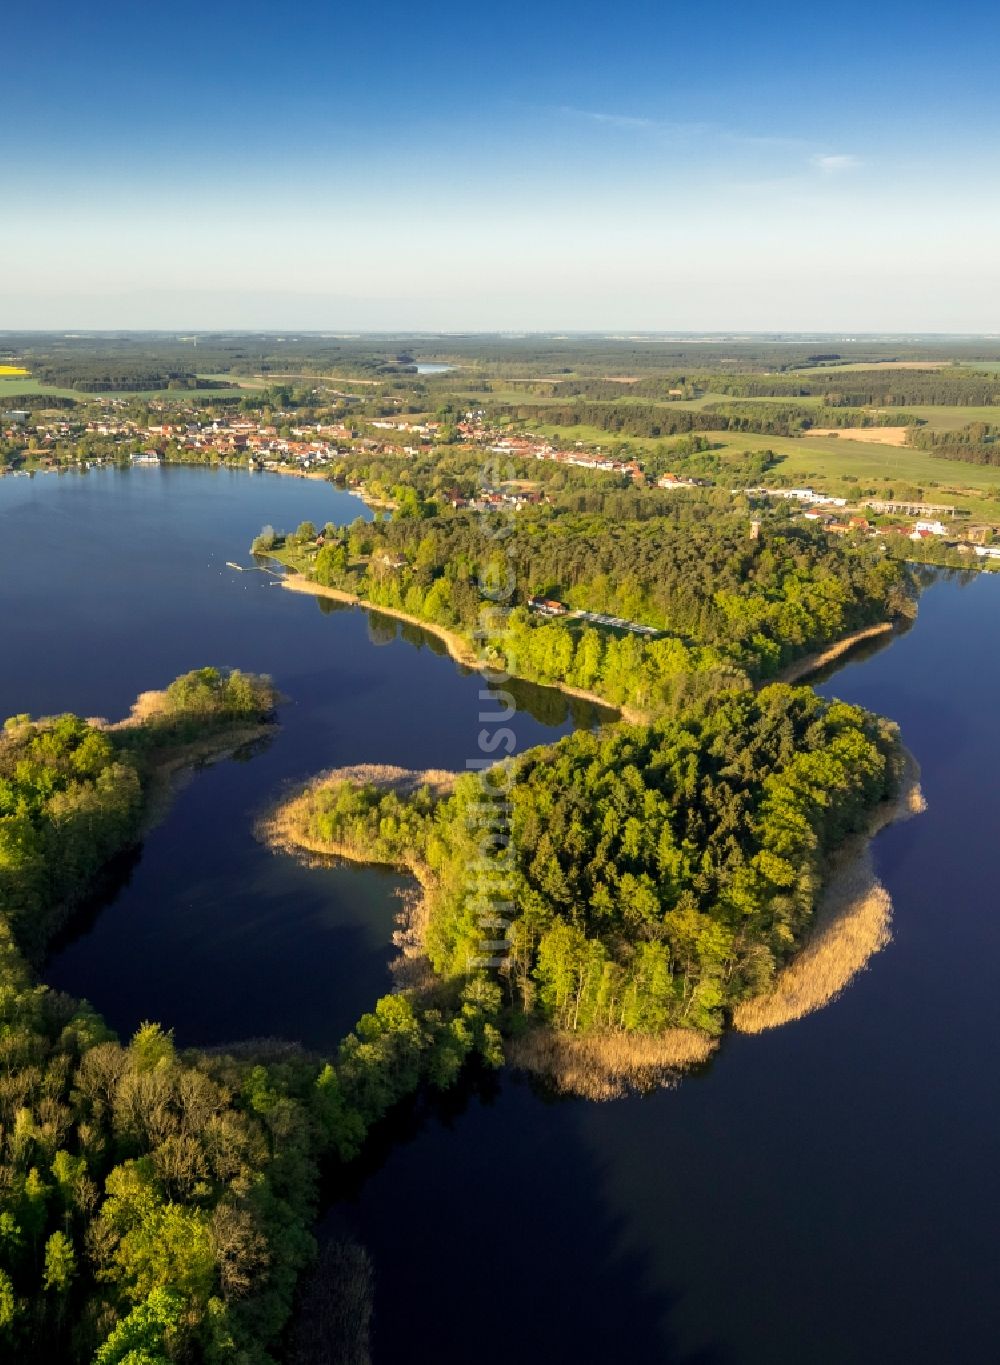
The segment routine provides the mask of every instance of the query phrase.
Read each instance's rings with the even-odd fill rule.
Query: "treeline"
[[[995,373],[959,368],[916,370],[867,370],[828,372],[820,368],[811,372],[783,375],[766,374],[722,375],[712,377],[712,389],[743,398],[821,396],[826,406],[833,407],[903,407],[907,405],[988,406],[1000,403],[1000,381]]]
[[[749,417],[731,417],[649,403],[608,403],[578,402],[571,405],[502,405],[492,410],[490,414],[499,420],[513,420],[523,424],[530,430],[541,424],[567,427],[588,426],[616,435],[653,439],[696,432],[727,430],[757,432],[785,430],[783,423],[771,424],[766,412]]]
[[[772,434],[796,435],[813,428],[842,428],[914,425],[919,421],[914,415],[894,409],[890,411],[874,410],[854,407],[789,405],[775,403],[766,405],[764,419],[768,424],[767,430]],[[723,416],[730,420],[761,419],[761,406],[714,403],[705,407],[701,411]]]
[[[1000,465],[1000,424],[974,422],[956,430],[944,431],[925,429],[914,430],[909,434],[908,443],[939,458],[981,465]]]
[[[33,392],[4,394],[0,400],[0,411],[19,410],[27,410],[33,414],[42,411],[56,410],[67,411],[77,408],[78,400],[66,396]]]
[[[60,387],[67,387],[88,393],[152,390],[214,388],[223,387],[219,382],[199,380],[192,370],[153,364],[141,359],[118,358],[113,364],[95,357],[68,357],[64,359],[37,362],[32,365],[33,376],[42,383]]]
[[[807,406],[762,404],[746,405],[716,403],[697,410],[650,403],[606,403],[578,402],[571,406],[543,405],[505,406],[496,410],[497,419],[517,420],[529,429],[540,424],[569,427],[588,426],[616,435],[653,439],[686,433],[731,431],[767,435],[794,436],[814,426],[859,426],[907,424],[917,420],[903,411],[890,414],[866,412],[856,405],[845,408],[829,405],[819,409]]]
[[[569,1032],[658,1033],[677,1026],[719,1033],[733,1005],[765,989],[798,947],[811,923],[826,859],[848,833],[863,827],[873,807],[896,791],[902,758],[895,726],[856,707],[821,699],[810,689],[776,686],[732,696],[647,728],[620,726],[598,733],[582,731],[516,759],[511,777],[460,778],[452,794],[436,802],[426,789],[408,800],[374,785],[321,785],[312,794],[300,819],[308,838],[368,850],[371,857],[410,866],[415,856],[426,865],[427,907],[426,950],[437,973],[464,981],[482,952],[483,928],[483,886],[501,887],[509,925],[501,975],[513,1011]],[[486,867],[475,834],[483,813],[504,799],[510,802],[510,844],[494,845]]]
[[[233,724],[264,720],[273,712],[276,696],[268,678],[204,668],[181,677],[148,703],[143,723],[101,729],[70,715],[36,723],[27,715],[9,718],[0,741],[0,906],[20,947],[35,961],[82,888],[87,887],[112,856],[138,841],[143,807],[143,787],[164,748]]]
[[[332,1062],[310,1057],[293,1047],[242,1049],[230,1054],[177,1051],[169,1031],[144,1023],[126,1046],[118,1042],[91,1008],[34,982],[24,958],[49,932],[53,898],[79,899],[107,859],[134,841],[152,767],[135,756],[162,742],[162,732],[141,739],[156,718],[108,732],[72,716],[36,723],[22,716],[7,723],[0,746],[0,1349],[6,1358],[126,1365],[172,1361],[270,1363],[292,1308],[297,1276],[312,1260],[316,1248],[308,1229],[315,1212],[321,1161],[356,1157],[369,1126],[422,1083],[446,1087],[473,1053],[492,1066],[499,1063],[498,988],[486,982],[454,983],[419,1005],[404,996],[387,997],[359,1021]],[[214,725],[224,716],[260,716],[265,683],[201,669],[168,687],[154,714]],[[326,1333],[323,1358],[340,1359],[343,1343]],[[340,1288],[334,1282],[322,1291],[335,1301]]]

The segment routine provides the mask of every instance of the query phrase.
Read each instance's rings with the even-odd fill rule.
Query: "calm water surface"
[[[324,1228],[352,1233],[370,1249],[377,1275],[376,1362],[448,1365],[612,1361],[728,1365],[935,1365],[996,1360],[1000,1335],[1000,1099],[995,1051],[1000,1028],[998,775],[1000,771],[1000,579],[943,580],[925,594],[915,628],[826,681],[822,689],[894,716],[922,766],[928,813],[878,836],[875,862],[895,901],[895,939],[839,1001],[819,1014],[759,1038],[730,1037],[709,1069],[670,1092],[608,1105],[545,1101],[516,1079],[398,1118]],[[462,765],[475,738],[478,684],[422,640],[419,648],[397,637],[392,624],[269,588],[266,576],[225,570],[263,522],[351,520],[360,505],[327,486],[196,470],[155,470],[0,483],[1,709],[121,714],[136,694],[206,660],[271,672],[290,699],[274,742],[246,763],[225,762],[197,775],[144,846],[125,886],[49,964],[48,980],[90,998],[125,1032],[146,1015],[175,1024],[183,1041],[208,1042],[271,1033],[329,1046],[386,985],[385,960],[397,880],[369,870],[312,871],[262,851],[249,834],[252,817],[284,785],[330,765],[366,760]],[[525,744],[562,732],[572,722],[560,697],[526,688],[518,726]]]
[[[458,668],[434,638],[384,617],[285,592],[265,573],[231,571],[225,561],[249,563],[248,542],[266,521],[291,530],[302,520],[345,522],[370,514],[361,502],[327,484],[285,477],[174,467],[0,479],[0,621],[3,633],[0,715],[74,710],[85,715],[120,716],[143,689],[159,687],[184,670],[212,663],[271,673],[287,699],[274,740],[244,762],[224,761],[202,771],[182,790],[167,819],[149,836],[108,903],[77,924],[45,969],[47,982],[91,1000],[124,1035],[147,1017],[172,1025],[183,1043],[217,1043],[250,1036],[283,1036],[330,1048],[390,984],[386,965],[401,879],[373,868],[306,869],[259,846],[252,834],[254,818],[290,784],[330,766],[366,761],[460,768],[475,755],[481,679]],[[566,700],[550,690],[522,687],[514,725],[525,747],[572,728]],[[593,710],[574,706],[576,723],[593,724]]]
[[[350,1231],[369,1247],[377,1272],[376,1361],[495,1362],[683,1362],[687,1365],[968,1365],[1000,1356],[1000,1094],[996,1048],[1000,1031],[999,782],[1000,770],[1000,578],[941,582],[924,595],[916,627],[861,662],[847,666],[821,689],[894,716],[922,765],[929,812],[878,836],[875,861],[895,903],[895,939],[838,1002],[820,1013],[762,1037],[731,1037],[708,1069],[671,1092],[605,1105],[542,1102],[527,1085],[504,1077],[490,1096],[469,1098],[460,1112],[417,1116],[326,1223],[330,1232]]]

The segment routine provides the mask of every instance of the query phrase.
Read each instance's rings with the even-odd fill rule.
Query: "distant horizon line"
[[[356,328],[334,331],[327,328],[222,326],[204,327],[121,326],[109,327],[0,327],[0,338],[31,336],[54,336],[69,339],[89,337],[115,337],[140,335],[171,336],[180,339],[219,336],[267,336],[283,340],[304,337],[332,340],[352,340],[370,337],[406,337],[418,339],[499,337],[509,339],[543,337],[555,340],[578,338],[598,338],[610,341],[660,340],[737,342],[744,340],[836,341],[847,344],[865,341],[978,340],[1000,342],[1000,331],[843,330],[743,329],[545,328]]]

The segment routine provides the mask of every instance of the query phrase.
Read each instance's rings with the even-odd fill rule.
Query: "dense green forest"
[[[315,1213],[321,1161],[355,1157],[369,1125],[422,1082],[446,1087],[472,1053],[497,1064],[499,990],[484,981],[417,1005],[404,996],[387,997],[362,1019],[333,1060],[311,1057],[293,1047],[245,1049],[231,1055],[177,1050],[169,1031],[146,1022],[127,1043],[119,1042],[90,1007],[36,983],[25,956],[37,957],[69,904],[84,897],[107,862],[140,839],[143,815],[159,771],[207,734],[219,741],[271,716],[276,696],[267,680],[205,668],[176,680],[144,717],[117,727],[99,727],[70,715],[39,721],[13,716],[0,737],[0,1304],[0,1352],[11,1358],[118,1365],[165,1365],[166,1361],[269,1362],[287,1325],[298,1275],[311,1263],[315,1248],[307,1228]],[[337,1358],[338,1342],[326,1339],[322,1358]]]
[[[843,427],[909,424],[917,420],[904,411],[873,413],[855,405],[810,407],[787,404],[730,404],[718,402],[695,409],[641,401],[598,402],[578,400],[571,404],[499,404],[490,406],[491,415],[498,421],[515,421],[528,427],[540,424],[570,427],[589,426],[613,435],[655,439],[693,432],[741,432],[768,435],[793,436],[813,427]]]
[[[864,827],[871,808],[896,792],[902,764],[896,727],[853,706],[822,700],[810,689],[774,685],[756,693],[737,694],[648,727],[620,726],[598,733],[582,731],[515,759],[511,771],[486,773],[487,792],[473,776],[459,778],[453,794],[436,801],[427,788],[408,798],[372,783],[320,783],[296,816],[307,839],[417,870],[428,889],[427,953],[438,974],[466,980],[481,957],[483,886],[500,887],[511,918],[501,975],[511,1009],[564,1030],[653,1033],[680,1026],[718,1033],[734,1003],[765,990],[801,941],[812,917],[826,857],[851,831]],[[510,842],[490,852],[485,869],[476,819],[488,805],[491,797],[510,802]]]
[[[105,363],[51,362],[35,366],[34,376],[42,383],[54,386],[67,386],[86,393],[96,393],[120,391],[211,389],[212,383],[199,380],[194,373],[160,367],[148,368],[141,363],[110,366]]]
[[[782,435],[794,434],[803,428],[803,417],[786,410],[773,414],[769,406],[728,412],[674,407],[664,404],[636,402],[622,403],[606,402],[600,403],[579,400],[571,404],[543,404],[531,405],[501,404],[491,406],[490,413],[497,421],[515,421],[529,427],[541,424],[560,427],[589,426],[613,435],[655,439],[694,432],[727,431]]]
[[[937,457],[980,465],[1000,465],[1000,423],[975,422],[956,430],[940,431],[918,429],[909,433],[909,444],[926,451]]]
[[[986,406],[1000,403],[1000,380],[995,373],[955,367],[925,370],[892,370],[888,369],[825,371],[821,368],[803,373],[784,375],[751,374],[738,376],[712,376],[711,388],[740,398],[821,396],[828,406],[901,408],[909,405]]]
[[[490,588],[516,582],[511,611],[484,650],[485,657],[532,681],[568,684],[639,712],[657,714],[689,700],[774,675],[786,663],[865,625],[911,610],[907,570],[868,541],[842,545],[801,524],[769,522],[756,540],[750,537],[749,515],[712,496],[667,494],[654,516],[615,515],[639,504],[634,492],[593,494],[600,511],[573,510],[568,506],[519,513],[500,545],[480,516],[464,511],[437,514],[411,487],[401,487],[392,519],[327,528],[317,551],[311,526],[281,542],[272,535],[254,542],[258,552],[280,552],[321,584],[349,591],[374,605],[401,610],[471,639],[485,619],[497,619],[488,599]],[[660,638],[647,638],[570,619],[540,620],[524,603],[533,595],[558,599],[575,609],[603,613],[657,628]]]

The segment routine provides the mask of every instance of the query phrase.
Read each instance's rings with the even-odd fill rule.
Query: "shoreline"
[[[578,1034],[562,1032],[547,1024],[535,1024],[521,1035],[505,1040],[505,1060],[509,1068],[538,1078],[559,1095],[601,1102],[676,1086],[686,1073],[708,1062],[720,1046],[721,1039],[693,1029],[670,1028],[657,1035],[619,1032]]]
[[[922,813],[928,806],[921,790],[919,764],[907,749],[899,794],[874,809],[865,828],[849,836],[830,858],[808,936],[791,961],[778,972],[769,991],[740,1003],[733,1012],[732,1027],[738,1033],[755,1034],[790,1023],[822,1008],[836,1000],[875,955],[891,941],[892,900],[874,869],[873,841],[882,830]]]
[[[505,1040],[505,1060],[510,1069],[537,1076],[558,1094],[604,1101],[677,1084],[685,1072],[708,1061],[721,1041],[695,1029],[671,1028],[658,1035],[621,1033],[567,1034],[537,1021],[520,1034]],[[327,865],[331,860],[390,870],[412,878],[417,886],[403,897],[404,903],[392,941],[397,951],[388,966],[400,985],[420,991],[434,986],[435,978],[424,951],[424,938],[436,881],[431,870],[415,856],[384,864],[356,845],[312,838],[304,829],[313,795],[343,781],[364,782],[405,794],[427,784],[444,798],[462,774],[443,770],[411,770],[388,765],[361,765],[334,768],[316,777],[270,808],[257,823],[254,835],[273,852],[293,856],[308,865]]]
[[[361,849],[350,844],[314,839],[304,833],[297,819],[308,807],[313,796],[324,789],[346,782],[368,784],[409,795],[424,785],[432,788],[436,797],[442,799],[449,795],[461,773],[442,769],[406,769],[392,765],[358,764],[327,770],[310,779],[270,806],[256,823],[255,835],[272,850],[312,858],[337,859],[374,867],[388,867],[412,876],[426,889],[432,879],[426,866],[416,858],[392,863],[380,862]]]
[[[872,842],[880,831],[926,810],[918,763],[906,750],[898,794],[875,807],[864,827],[848,837],[827,861],[810,931],[791,961],[778,972],[769,991],[738,1004],[731,1015],[730,1030],[752,1035],[789,1024],[834,1002],[891,938],[892,901],[875,871]],[[621,1033],[569,1034],[537,1022],[504,1042],[508,1066],[539,1078],[556,1093],[603,1101],[674,1085],[687,1072],[707,1062],[724,1040],[692,1029],[671,1028],[658,1035]],[[344,781],[367,782],[406,794],[425,784],[446,797],[460,774],[442,770],[411,770],[388,765],[355,765],[329,770],[278,803],[257,823],[256,836],[275,852],[290,854],[311,863],[339,860],[362,866],[386,867],[412,878],[417,883],[399,918],[400,929],[392,936],[398,952],[389,969],[420,990],[430,979],[423,944],[436,879],[417,857],[381,864],[360,846],[313,839],[303,832],[305,815],[315,792]]]
[[[141,755],[134,762],[140,785],[140,797],[134,836],[120,846],[105,865],[88,881],[50,909],[44,943],[39,950],[25,949],[25,959],[41,973],[53,945],[81,908],[99,893],[111,868],[122,858],[131,855],[168,815],[177,796],[192,779],[197,769],[230,757],[239,750],[271,735],[277,729],[273,720],[247,720],[182,743],[164,746],[161,752]],[[140,727],[158,713],[155,700],[165,695],[158,691],[141,693],[125,718],[112,722],[102,717],[85,718],[86,725],[107,733],[119,733]]]
[[[427,621],[401,609],[375,604],[344,590],[317,584],[298,571],[292,571],[281,578],[281,586],[289,591],[327,598],[401,620],[433,635],[445,644],[450,657],[461,665],[477,672],[492,672],[492,665],[478,657],[465,640],[453,630]],[[623,721],[634,724],[649,724],[650,717],[626,705],[616,705],[591,692],[561,682],[540,682],[511,673],[510,678],[544,688],[551,688],[617,715]]]
[[[260,465],[252,468],[247,468],[248,473],[274,474],[307,479],[333,482],[327,471],[323,470],[302,469],[289,466],[280,466],[273,468],[265,468]]]
[[[255,823],[253,835],[273,853],[294,857],[307,866],[327,866],[332,861],[391,871],[412,879],[415,885],[399,892],[402,903],[390,944],[397,951],[388,957],[387,968],[401,988],[411,988],[420,993],[432,985],[434,977],[423,946],[435,880],[428,866],[415,857],[388,863],[377,861],[365,850],[351,844],[313,839],[303,832],[301,817],[316,792],[342,781],[367,782],[406,794],[424,785],[432,787],[439,798],[447,797],[461,773],[437,769],[415,770],[386,765],[363,764],[331,769],[296,789],[291,795],[277,801]]]
[[[883,621],[856,631],[845,636],[820,650],[815,651],[789,664],[774,677],[762,681],[758,686],[765,686],[775,683],[795,684],[837,661],[864,642],[893,632],[896,628],[896,621]]]
[[[145,800],[141,831],[141,837],[145,837],[168,815],[174,800],[192,778],[196,769],[230,758],[238,751],[275,733],[277,727],[273,721],[247,722],[239,727],[168,749],[151,767],[148,790]]]
[[[478,657],[463,637],[453,630],[425,620],[399,608],[378,605],[345,590],[317,584],[298,570],[291,570],[279,560],[286,571],[280,580],[282,587],[289,591],[326,598],[348,605],[389,616],[421,629],[441,640],[453,661],[474,671],[489,672],[492,666]],[[777,683],[793,685],[807,679],[820,670],[841,659],[863,643],[893,633],[897,627],[897,621],[887,620],[854,631],[820,650],[814,651],[789,664],[773,677],[758,680],[754,685],[758,689]],[[628,724],[650,725],[655,717],[626,704],[615,704],[592,692],[559,681],[541,682],[511,672],[510,679],[558,691],[616,715],[619,720]]]

